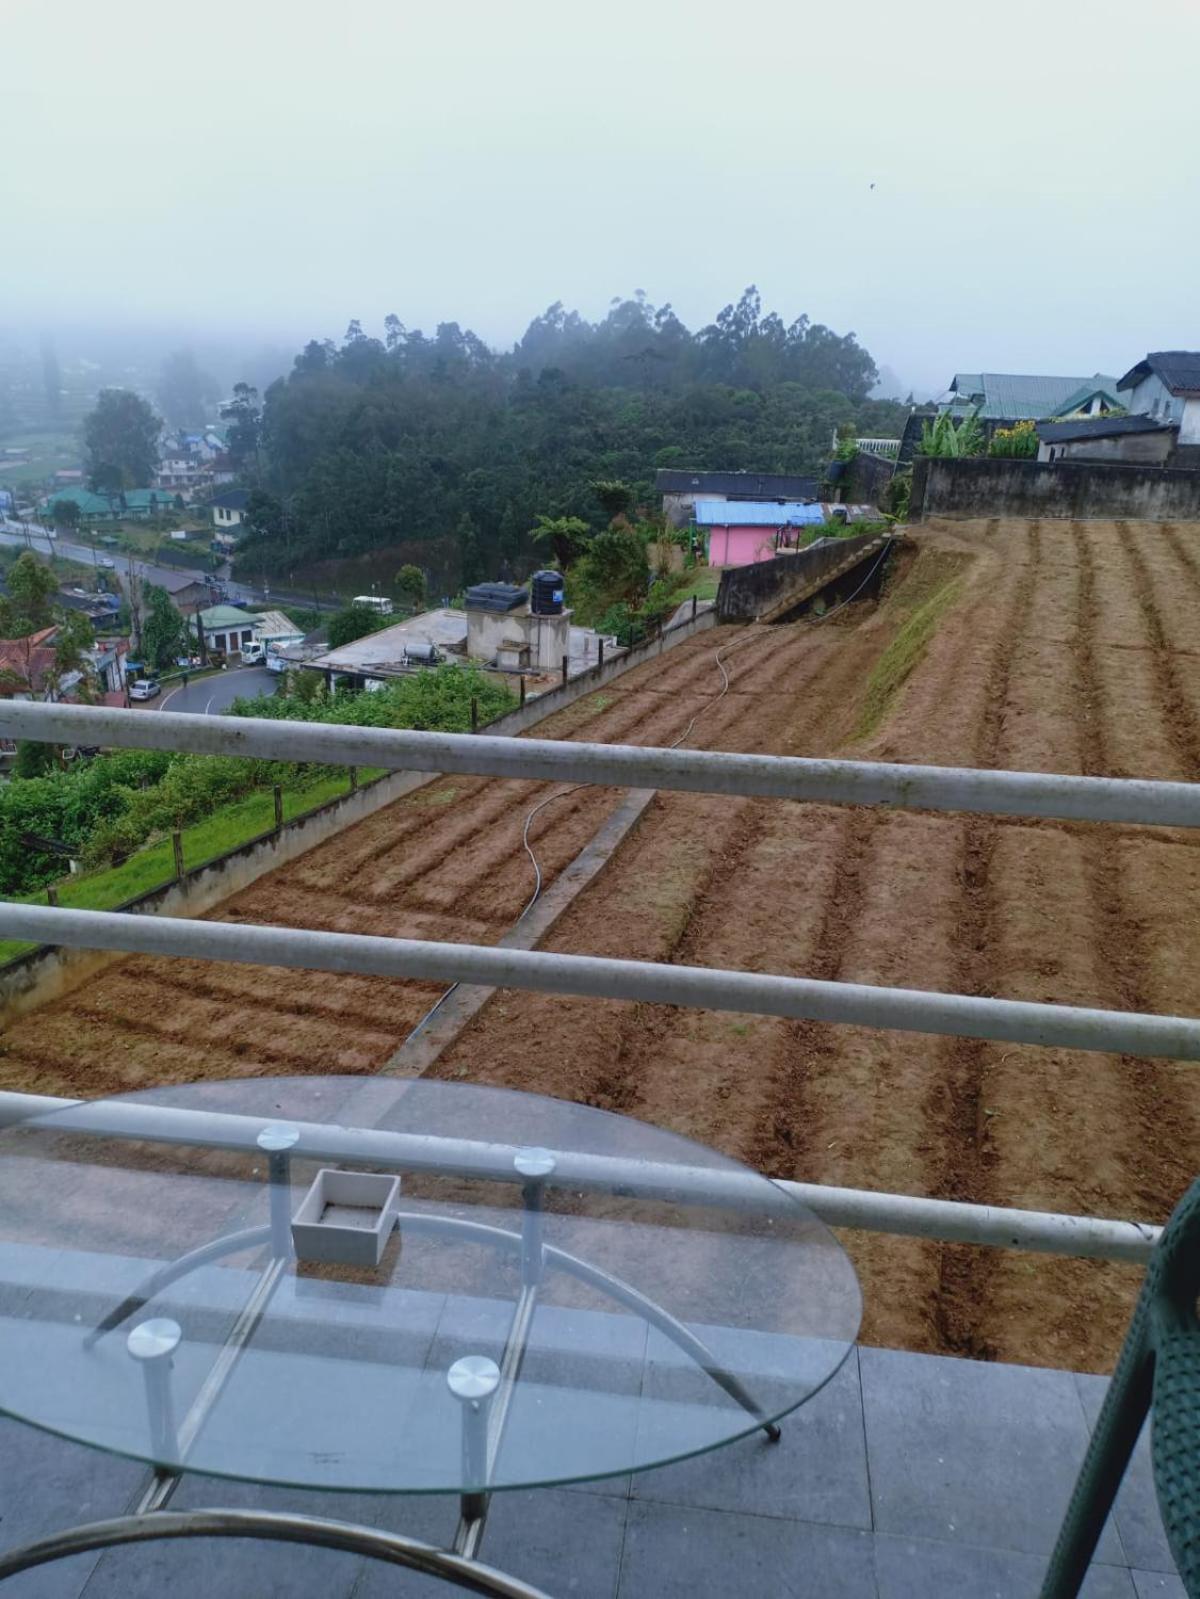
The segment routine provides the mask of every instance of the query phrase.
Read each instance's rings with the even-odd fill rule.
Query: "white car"
[[[115,570],[116,566],[115,560],[110,557],[107,556],[98,558],[98,565],[102,568],[111,570]]]
[[[158,696],[161,691],[161,686],[158,680],[150,678],[136,681],[129,686],[129,695],[131,700],[148,700]]]

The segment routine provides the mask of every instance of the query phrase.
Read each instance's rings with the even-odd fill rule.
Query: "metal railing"
[[[1200,786],[1190,784],[803,759],[305,724],[6,702],[0,704],[0,737],[183,750],[205,753],[590,784],[1138,825],[1200,827]],[[75,946],[482,984],[922,1031],[1144,1056],[1200,1060],[1200,1020],[690,967],[294,929],[53,909],[0,903],[0,935],[36,938]],[[1158,1232],[1139,1223],[1050,1215],[806,1185],[787,1185],[834,1225],[869,1227],[919,1236],[1136,1261],[1145,1260]]]

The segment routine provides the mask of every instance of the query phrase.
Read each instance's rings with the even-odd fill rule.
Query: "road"
[[[134,560],[134,571],[143,581],[163,586],[167,580],[183,577],[199,583],[217,583],[228,597],[229,602],[256,606],[292,605],[308,609],[314,608],[314,595],[288,591],[259,589],[236,582],[231,578],[229,564],[225,563],[214,573],[208,570]],[[27,545],[39,556],[54,554],[85,565],[96,565],[97,553],[90,544],[62,537],[48,538],[43,529],[32,523],[27,525],[0,516],[0,544],[23,547]],[[116,563],[113,567],[97,569],[110,572],[119,579],[127,576],[129,559],[126,553],[110,557]],[[332,611],[337,607],[325,599],[318,608]]]
[[[248,698],[274,693],[280,681],[279,677],[262,666],[228,669],[218,675],[201,678],[184,686],[180,685],[170,689],[152,704],[156,709],[195,714],[220,714],[227,710],[236,697]]]

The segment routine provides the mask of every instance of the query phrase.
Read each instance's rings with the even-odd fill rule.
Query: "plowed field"
[[[930,525],[892,576],[880,606],[855,606],[826,623],[705,633],[562,712],[537,735],[669,744],[701,709],[690,746],[1194,780],[1200,777],[1200,526],[996,521]],[[607,869],[558,922],[545,948],[1200,1016],[1200,840],[1174,831],[1012,821],[669,795],[658,797]],[[499,993],[436,1064],[436,1074],[526,1087],[627,1112],[696,1136],[782,1177],[1066,1211],[1161,1220],[1200,1158],[1200,1067],[738,1016]],[[437,997],[438,988],[380,980],[133,958],[10,1028],[0,1044],[0,1086],[81,1095],[195,1076],[377,1070]],[[256,884],[213,914],[228,919],[487,942],[511,925],[532,889],[520,832],[543,785],[454,778],[415,793]],[[860,1235],[847,1239],[864,1281],[868,1342],[1098,1369],[1112,1362],[1137,1276],[1117,1266]],[[538,815],[532,840],[549,879],[570,862],[618,800],[613,791],[578,790]],[[912,642],[931,599],[929,640],[909,679],[881,701],[877,679]],[[720,701],[714,650],[728,646],[732,690]]]

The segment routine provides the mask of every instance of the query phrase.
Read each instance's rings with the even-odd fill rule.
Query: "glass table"
[[[130,1515],[70,1530],[0,1557],[0,1578],[62,1556],[155,1537],[250,1536],[326,1544],[436,1574],[474,1592],[529,1597],[537,1591],[477,1558],[492,1493],[625,1474],[704,1452],[757,1432],[768,1447],[782,1418],[819,1390],[849,1354],[862,1308],[853,1266],[825,1226],[773,1182],[710,1149],[625,1117],[546,1098],[455,1083],[313,1076],[192,1084],[84,1103],[15,1125],[0,1134],[0,1411],[55,1434],[148,1463],[154,1470]],[[458,1495],[461,1515],[448,1548],[336,1520],[262,1512],[168,1509],[182,1472],[317,1489]]]

